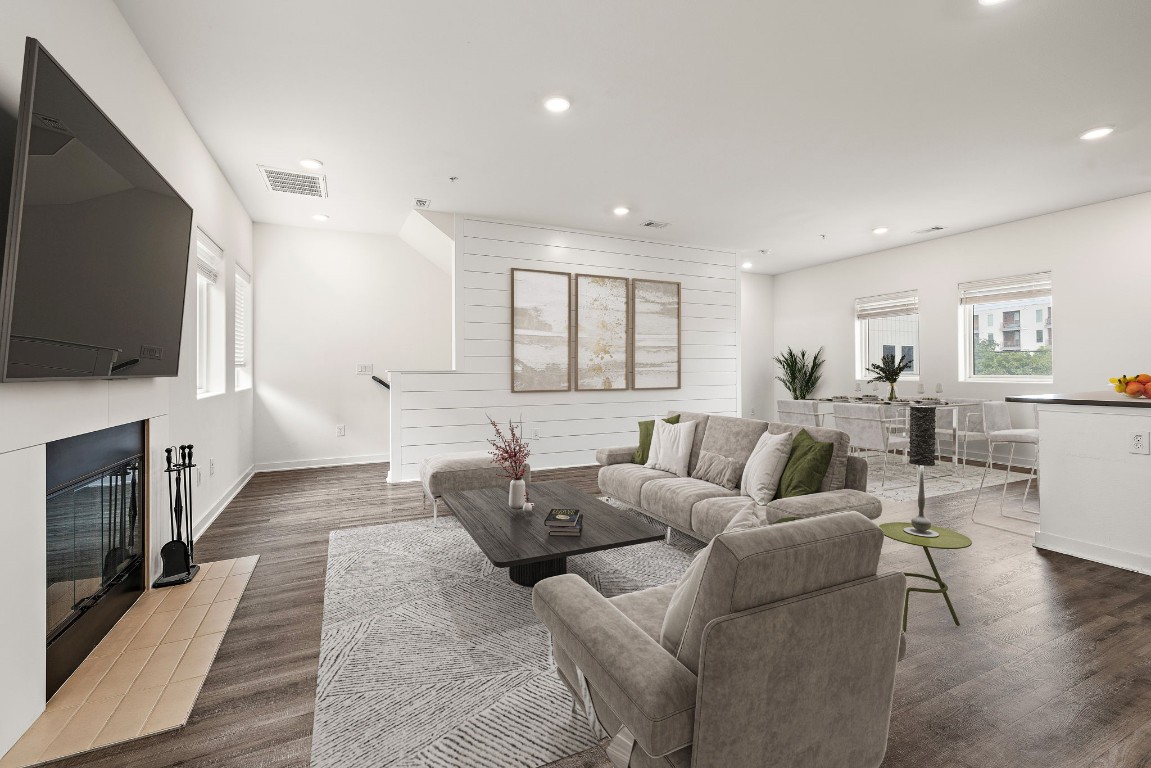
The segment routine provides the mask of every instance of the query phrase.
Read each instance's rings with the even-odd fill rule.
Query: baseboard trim
[[[386,463],[390,461],[389,453],[357,456],[320,458],[277,462],[267,462],[254,465],[254,471],[259,473],[291,470],[382,463]]]
[[[1034,534],[1034,547],[1082,559],[1143,574],[1151,574],[1151,557],[1124,551],[1101,545],[1075,540],[1039,531]]]
[[[255,473],[254,465],[247,469],[217,503],[211,508],[206,516],[202,518],[198,526],[193,525],[193,541],[198,540],[228,505],[239,493]]]

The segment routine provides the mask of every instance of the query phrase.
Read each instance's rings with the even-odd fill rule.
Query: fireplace
[[[46,679],[49,698],[143,592],[145,575],[146,472],[144,454],[144,422],[138,422],[48,443],[46,447],[47,467],[47,658]]]

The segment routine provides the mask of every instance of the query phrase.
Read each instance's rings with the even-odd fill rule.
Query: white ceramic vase
[[[519,510],[523,508],[526,496],[526,485],[524,479],[510,480],[509,491],[509,506],[513,509]]]

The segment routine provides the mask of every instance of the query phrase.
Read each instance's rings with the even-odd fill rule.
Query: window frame
[[[198,226],[196,232],[196,326],[197,330],[196,371],[196,397],[202,399],[226,393],[225,373],[226,365],[225,306],[226,300],[220,278],[225,262],[222,248]]]
[[[1044,313],[1050,313],[1054,305],[1051,271],[961,283],[958,287],[959,332],[960,336],[959,382],[988,383],[1050,384],[1054,382],[1055,364],[1055,349],[1051,341],[1050,327],[1045,326],[1047,342],[1043,345],[1049,348],[1052,356],[1051,373],[1047,375],[984,375],[974,373],[974,319],[976,308],[984,304],[1033,298],[1043,298],[1048,302]],[[1019,311],[1020,321],[1017,329],[1022,343],[1023,325],[1022,306]],[[980,332],[987,332],[981,321],[979,325]]]
[[[866,381],[873,377],[865,368],[874,360],[869,360],[870,344],[870,320],[898,317],[915,317],[915,337],[912,346],[916,350],[913,369],[906,372],[901,376],[901,381],[919,381],[921,376],[918,363],[922,356],[918,351],[921,345],[921,334],[918,289],[913,289],[886,294],[857,298],[855,302],[855,324],[856,348],[855,373],[857,380]],[[904,345],[901,340],[890,345],[900,351]]]

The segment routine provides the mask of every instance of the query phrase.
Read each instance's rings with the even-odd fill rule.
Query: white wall
[[[251,394],[230,392],[203,402],[195,398],[193,318],[186,312],[179,379],[0,384],[0,523],[6,532],[0,545],[0,583],[25,585],[0,594],[0,613],[8,617],[0,643],[0,680],[4,680],[4,695],[0,697],[0,753],[4,752],[44,708],[44,610],[31,607],[45,600],[43,443],[58,438],[166,414],[168,419],[155,419],[150,459],[155,473],[166,441],[193,442],[201,459],[216,458],[216,475],[205,473],[196,493],[198,531],[246,476],[251,464]],[[197,223],[223,246],[229,261],[227,290],[235,261],[250,266],[250,219],[112,2],[95,0],[78,3],[61,0],[10,0],[4,4],[0,26],[0,107],[14,115],[17,110],[25,36],[37,37],[192,206]],[[153,537],[160,536],[165,510],[152,507]]]
[[[454,298],[462,365],[456,372],[413,372],[397,367],[393,377],[392,481],[416,478],[419,461],[432,454],[485,449],[490,432],[486,414],[502,422],[521,418],[532,446],[531,465],[537,468],[591,464],[597,447],[634,443],[637,419],[660,415],[673,408],[728,414],[738,413],[737,280],[734,253],[709,250],[544,227],[462,218],[457,224]],[[677,390],[534,393],[510,393],[510,271],[513,267],[678,281],[682,283],[682,388]],[[541,437],[530,437],[537,428]]]
[[[854,384],[854,298],[908,289],[919,290],[921,379],[929,391],[942,382],[945,395],[999,399],[1009,395],[1051,392],[1106,391],[1108,377],[1151,367],[1151,346],[1140,313],[1147,306],[1151,274],[1151,194],[1143,194],[872,254],[776,276],[775,284],[775,347],[825,347],[828,361],[820,395],[848,392]],[[1051,270],[1053,291],[1053,384],[959,382],[961,339],[957,291],[960,282]],[[1023,424],[1031,419],[1031,407],[1016,406],[1016,416]],[[900,392],[913,393],[913,383],[901,385]],[[787,396],[778,385],[777,396]]]
[[[389,392],[355,370],[358,363],[370,363],[382,379],[390,368],[449,368],[451,359],[451,303],[450,276],[396,237],[259,224],[255,226],[256,277],[254,290],[256,336],[255,351],[260,363],[255,382],[256,463],[260,470],[389,460]],[[345,424],[345,437],[336,437],[336,424]]]
[[[774,414],[774,386],[775,366],[772,359],[775,355],[774,324],[774,276],[745,272],[741,274],[740,291],[741,401],[743,415],[752,418],[767,419]]]

